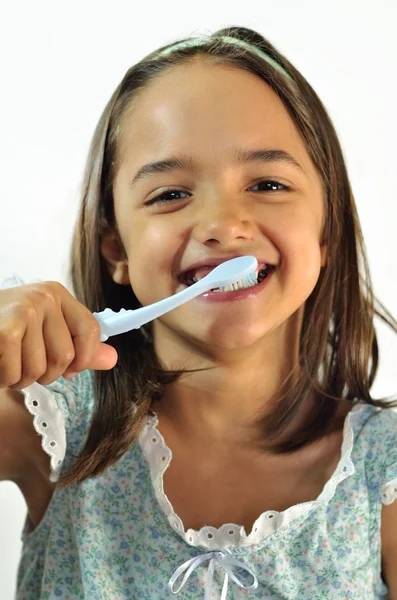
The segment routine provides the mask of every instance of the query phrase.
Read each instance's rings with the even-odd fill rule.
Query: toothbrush
[[[220,264],[198,282],[172,296],[147,306],[133,310],[121,309],[118,313],[109,308],[97,313],[92,313],[101,326],[100,341],[104,342],[111,336],[117,335],[134,329],[138,329],[143,325],[176,308],[199,295],[215,288],[228,286],[234,283],[235,289],[249,287],[257,284],[256,273],[258,263],[256,258],[252,256],[240,256]]]

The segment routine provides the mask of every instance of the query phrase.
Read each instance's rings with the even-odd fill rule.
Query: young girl
[[[233,27],[203,38],[187,39],[157,50],[130,69],[114,93],[99,122],[90,149],[72,255],[72,278],[76,300],[60,283],[46,282],[9,287],[0,291],[0,476],[17,482],[29,506],[17,583],[17,599],[169,599],[175,594],[180,598],[353,599],[397,598],[397,438],[397,417],[385,400],[374,400],[369,393],[378,368],[378,349],[373,320],[377,313],[397,332],[397,324],[382,306],[376,311],[356,208],[337,136],[324,107],[310,85],[284,56],[255,31]],[[91,312],[105,309],[138,308],[177,293],[227,259],[252,254],[259,262],[258,284],[246,290],[206,293],[139,329],[99,343],[99,326]]]

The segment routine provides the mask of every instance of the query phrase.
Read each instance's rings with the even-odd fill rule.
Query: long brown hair
[[[257,32],[239,27],[230,27],[214,33],[198,47],[180,47],[163,56],[159,53],[168,46],[160,48],[129,69],[104,110],[94,134],[88,157],[82,192],[82,202],[74,237],[71,259],[71,278],[76,298],[92,311],[140,307],[139,303],[130,286],[117,285],[112,281],[100,251],[100,239],[105,230],[117,231],[113,207],[112,186],[122,118],[138,94],[160,74],[177,65],[186,64],[198,55],[212,64],[230,64],[253,73],[267,83],[278,95],[291,116],[322,179],[326,197],[326,214],[323,239],[327,245],[327,264],[322,270],[315,288],[306,302],[300,338],[300,375],[276,400],[274,408],[261,422],[264,439],[274,441],[268,448],[275,453],[294,451],[323,435],[336,412],[339,400],[360,400],[383,408],[389,399],[374,400],[369,393],[378,368],[378,345],[373,321],[376,314],[397,333],[397,323],[386,309],[374,297],[362,234],[341,148],[335,130],[323,104],[307,81],[277,49]],[[160,399],[164,386],[177,380],[183,371],[165,371],[161,369],[150,339],[150,326],[141,330],[110,338],[109,343],[118,350],[119,360],[113,370],[95,372],[95,407],[85,446],[69,471],[60,478],[59,485],[64,486],[101,474],[122,455],[137,438],[153,400]],[[281,435],[297,414],[309,392],[315,393],[317,400],[308,421],[285,440]],[[263,51],[289,74],[288,78],[251,50],[223,40],[221,36],[231,36]]]

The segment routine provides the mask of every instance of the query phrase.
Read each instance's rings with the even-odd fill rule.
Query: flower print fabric
[[[18,573],[16,599],[21,600],[102,600],[169,599],[194,600],[207,598],[220,598],[226,572],[226,600],[252,599],[285,600],[347,599],[372,600],[386,597],[387,589],[381,578],[380,520],[382,503],[393,502],[397,480],[397,414],[393,411],[360,404],[354,406],[345,421],[344,440],[338,467],[318,498],[280,513],[269,511],[259,516],[251,533],[236,524],[226,524],[220,528],[203,527],[200,531],[185,530],[163,491],[162,474],[172,458],[171,451],[156,428],[157,417],[149,415],[138,442],[101,476],[64,489],[56,488],[42,521],[34,531],[27,517],[23,535],[23,548]],[[51,410],[57,413],[57,455],[63,464],[52,464],[54,478],[69,467],[84,444],[93,410],[93,374],[87,370],[71,380],[60,379],[49,386],[38,386],[25,392],[27,407],[36,397],[35,422],[43,421],[39,408],[52,403]],[[174,591],[185,581],[176,597],[170,590],[169,581],[174,575]],[[195,565],[189,575],[187,565]],[[254,577],[258,586],[252,586]]]

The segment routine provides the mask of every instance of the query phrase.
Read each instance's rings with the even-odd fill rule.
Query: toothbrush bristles
[[[240,280],[230,284],[227,286],[223,286],[215,289],[217,291],[232,291],[251,287],[257,284],[257,277],[255,272]]]

